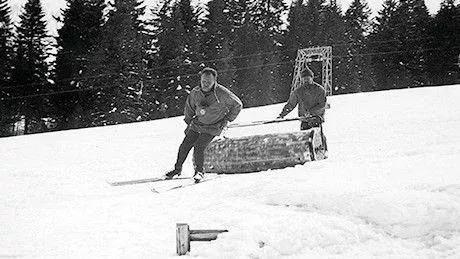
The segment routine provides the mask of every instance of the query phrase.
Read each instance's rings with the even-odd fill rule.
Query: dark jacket
[[[298,113],[299,117],[305,117],[311,115],[320,115],[324,120],[324,116],[326,104],[326,92],[323,87],[319,84],[315,82],[309,84],[305,82],[305,83],[301,85],[291,92],[289,99],[280,114],[280,117],[284,117],[290,112],[299,104]]]
[[[190,129],[201,133],[207,133],[216,136],[220,135],[223,129],[229,121],[234,121],[242,109],[242,102],[238,97],[229,90],[220,84],[216,84],[212,90],[206,93],[202,91],[200,86],[195,87],[190,93],[185,104],[184,113],[185,116],[184,121],[188,124]]]

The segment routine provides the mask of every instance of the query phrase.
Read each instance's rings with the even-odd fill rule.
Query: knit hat
[[[204,68],[200,73],[200,75],[207,74],[213,75],[215,79],[216,77],[217,79],[217,71],[215,69],[208,67]]]
[[[310,70],[307,66],[303,71],[302,69],[301,76],[302,78],[307,77],[308,77],[308,76],[313,78],[314,76],[314,74],[312,70]]]

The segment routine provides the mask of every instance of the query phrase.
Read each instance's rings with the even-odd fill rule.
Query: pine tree
[[[368,45],[370,53],[376,53],[371,58],[371,66],[374,79],[376,86],[376,90],[391,89],[399,87],[399,79],[402,75],[397,54],[399,47],[398,38],[399,36],[397,31],[395,25],[403,21],[398,20],[400,17],[396,15],[398,4],[397,0],[385,0],[383,7],[376,19],[377,21],[372,33],[368,37],[369,41]]]
[[[249,10],[248,1],[242,0],[232,0],[226,2],[228,11],[227,14],[229,18],[232,33],[231,34],[231,48],[233,56],[231,60],[231,65],[235,68],[232,72],[233,78],[232,90],[242,101],[244,106],[246,107],[250,106],[249,97],[246,92],[252,89],[248,89],[247,77],[249,79],[247,67],[249,66],[247,56],[255,53],[254,42],[248,40],[246,32],[248,29],[249,22],[247,22],[249,14]],[[256,33],[254,30],[252,36]]]
[[[58,31],[57,43],[59,48],[56,58],[56,79],[67,86],[76,84],[79,81],[73,79],[81,75],[82,71],[86,66],[88,53],[95,45],[101,37],[100,27],[103,23],[103,11],[105,7],[104,0],[67,0],[67,7],[63,12],[61,21],[64,25]]]
[[[348,71],[346,81],[341,83],[343,84],[346,92],[361,92],[371,88],[370,85],[370,73],[368,69],[369,62],[367,57],[359,56],[367,49],[366,44],[366,36],[370,31],[371,22],[370,17],[371,12],[366,2],[362,0],[354,0],[346,12],[344,17],[346,24],[346,38],[349,45],[347,45],[347,52],[348,56],[344,58],[346,65]]]
[[[230,10],[231,15],[235,29],[234,51],[236,57],[234,60],[234,66],[239,69],[235,73],[235,79],[234,90],[241,98],[246,107],[256,106],[275,102],[279,100],[277,87],[282,87],[278,81],[279,68],[276,66],[280,59],[277,52],[281,34],[281,15],[286,7],[281,1],[233,1]]]
[[[58,89],[62,91],[71,90],[82,90],[65,94],[55,95],[53,99],[54,105],[58,111],[59,124],[64,124],[59,128],[76,128],[84,126],[83,117],[83,110],[89,110],[92,105],[88,102],[92,93],[82,89],[82,83],[80,78],[86,70],[90,51],[95,47],[101,37],[101,27],[103,23],[103,11],[105,7],[104,0],[68,0],[67,7],[63,12],[62,19],[63,26],[58,31],[57,43],[58,45],[58,52],[56,58],[56,68],[55,75]]]
[[[8,5],[7,0],[0,0],[0,60],[3,60],[0,63],[0,88],[9,84],[10,83],[11,71],[12,45],[12,37],[13,35],[12,30],[12,26],[10,16],[11,9]]]
[[[325,0],[309,0],[306,5],[305,9],[305,13],[307,20],[306,26],[304,29],[303,27],[305,40],[309,40],[302,46],[309,47],[318,46],[322,46],[326,44],[325,39],[328,39],[327,32],[331,29],[323,26],[330,23],[334,22],[331,18],[331,7],[336,7],[334,6],[327,5]]]
[[[223,72],[219,74],[218,81],[227,87],[232,88],[234,77],[234,67],[231,61],[234,56],[233,51],[234,34],[233,33],[234,29],[232,25],[232,21],[229,12],[229,6],[227,6],[228,1],[222,0],[213,0],[207,3],[207,14],[204,19],[203,28],[203,33],[201,37],[202,47],[200,51],[206,61],[206,65],[213,67]]]
[[[287,28],[284,32],[281,46],[282,54],[281,58],[283,63],[280,76],[281,84],[286,86],[290,86],[292,81],[295,62],[297,54],[297,50],[311,45],[305,42],[309,39],[303,36],[306,33],[310,33],[305,31],[306,25],[305,5],[303,4],[303,0],[293,0],[289,9],[287,20]],[[287,87],[279,92],[279,97],[286,101],[289,96],[290,92],[290,87]]]
[[[168,77],[165,70],[161,70],[166,66],[167,60],[174,55],[176,50],[173,43],[175,39],[173,37],[169,38],[171,34],[167,32],[172,25],[170,20],[171,14],[171,6],[172,0],[157,1],[159,2],[154,6],[152,7],[151,11],[153,18],[146,22],[153,28],[153,31],[149,38],[153,43],[148,50],[151,53],[148,58],[148,70],[151,71],[151,78],[146,94],[153,105],[153,109],[152,113],[154,118],[168,117],[168,110],[171,110],[162,95],[163,91],[161,87],[164,78]]]
[[[395,24],[398,37],[400,41],[399,50],[401,52],[398,56],[400,66],[404,71],[403,77],[401,79],[401,86],[404,87],[420,86],[428,83],[428,79],[427,62],[428,54],[425,50],[429,48],[430,44],[430,39],[429,35],[431,19],[426,6],[424,0],[402,0],[396,11],[396,15],[400,23]]]
[[[238,40],[235,44],[235,55],[239,57],[234,60],[234,64],[238,69],[235,73],[235,85],[234,89],[236,93],[247,107],[251,107],[256,106],[260,96],[258,96],[259,92],[258,88],[255,84],[257,74],[252,67],[259,66],[261,65],[261,57],[256,54],[259,53],[258,46],[257,28],[250,20],[250,15],[248,11],[246,11],[246,16],[241,27],[237,28],[236,33]]]
[[[139,18],[144,15],[145,9],[143,1],[129,0],[118,0],[114,2],[112,11],[109,13],[107,21],[102,29],[102,36],[98,45],[92,53],[88,63],[87,71],[83,76],[88,78],[82,83],[84,88],[91,87],[97,90],[91,101],[94,105],[91,111],[92,124],[96,126],[124,123],[142,120],[147,116],[143,110],[145,100],[142,95],[143,84],[147,77],[146,54],[147,42],[144,32],[143,24]]]
[[[347,92],[345,83],[347,80],[347,76],[350,72],[347,67],[346,59],[349,54],[347,52],[347,44],[345,20],[342,14],[342,10],[335,0],[334,0],[324,6],[322,10],[319,37],[320,38],[319,43],[320,46],[332,46],[333,56],[333,62],[332,85],[334,94],[339,94]],[[318,76],[318,81],[321,80],[319,76],[322,70],[319,62],[312,63],[312,68]]]
[[[13,75],[13,81],[17,84],[29,84],[33,83],[38,84],[47,82],[48,66],[46,59],[48,57],[47,50],[47,38],[46,23],[43,10],[41,5],[40,0],[28,0],[24,7],[24,11],[20,16],[20,23],[17,29],[16,46],[15,67]]]
[[[201,31],[198,18],[200,11],[192,6],[189,0],[181,0],[174,2],[168,0],[163,2],[157,10],[154,10],[155,17],[153,21],[156,33],[156,41],[155,45],[156,51],[153,63],[155,67],[153,75],[155,85],[157,101],[162,109],[163,116],[174,116],[182,114],[185,101],[188,92],[195,86],[199,84],[199,78],[198,74],[200,67],[196,62],[203,59],[199,45],[199,35]]]
[[[426,49],[430,46],[430,39],[429,35],[431,19],[423,0],[405,0],[398,3],[393,0],[385,0],[384,7],[377,19],[377,25],[374,32],[369,39],[372,43],[372,52],[376,53],[372,60],[376,83],[381,89],[403,88],[428,84],[427,57]]]
[[[445,0],[441,3],[441,7],[436,15],[433,22],[434,25],[430,34],[433,36],[432,47],[433,51],[429,53],[429,57],[428,64],[431,81],[434,84],[439,85],[460,83],[460,76],[459,68],[460,64],[455,64],[460,62],[459,59],[458,43],[460,42],[460,5],[455,5],[455,0]]]
[[[16,111],[18,117],[25,116],[26,122],[26,133],[43,129],[31,129],[37,125],[42,125],[41,118],[48,115],[49,109],[49,99],[45,96],[33,96],[46,92],[49,87],[48,78],[49,73],[46,59],[48,58],[47,48],[50,46],[47,40],[46,22],[40,0],[28,0],[25,5],[23,11],[20,15],[20,23],[16,30],[17,34],[15,41],[15,55],[13,63],[14,67],[12,75],[12,82],[20,89],[15,93],[21,98]]]
[[[300,47],[304,38],[300,36],[304,33],[303,31],[305,22],[303,18],[304,18],[304,13],[305,7],[303,4],[303,0],[293,0],[289,8],[287,19],[288,24],[287,25],[287,29],[284,36],[284,43],[285,47],[290,48],[296,48],[296,49]]]
[[[284,41],[286,46],[290,49],[301,49],[319,45],[323,43],[320,35],[322,23],[324,22],[323,13],[325,2],[324,0],[311,0],[307,1],[299,0],[294,0],[290,7],[288,17],[288,25],[286,35]]]
[[[346,12],[344,17],[347,24],[348,24],[347,29],[347,36],[351,39],[357,41],[357,43],[363,44],[365,36],[370,32],[371,26],[370,16],[371,12],[369,6],[365,0],[354,0],[349,7]]]
[[[251,15],[253,22],[257,27],[259,48],[260,55],[253,58],[257,58],[253,72],[255,75],[254,85],[256,88],[256,95],[258,98],[256,105],[264,105],[271,104],[285,100],[280,98],[278,92],[283,91],[283,89],[290,88],[290,85],[282,85],[279,78],[282,70],[278,64],[281,60],[281,54],[278,50],[281,42],[282,28],[283,23],[281,18],[287,7],[282,0],[261,0],[254,3],[251,11]]]
[[[10,8],[8,5],[7,0],[0,0],[0,60],[3,60],[0,63],[0,137],[9,135],[10,131],[10,126],[14,121],[13,115],[10,110],[12,104],[11,100],[8,100],[9,96],[8,89],[6,89],[11,82],[12,54],[13,54],[12,45],[12,26],[10,18]]]

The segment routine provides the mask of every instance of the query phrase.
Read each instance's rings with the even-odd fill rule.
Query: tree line
[[[319,46],[333,46],[333,94],[340,94],[413,87],[459,83],[460,41],[460,5],[453,0],[444,0],[436,14],[431,16],[423,0],[385,0],[376,18],[371,18],[371,12],[365,0],[355,0],[344,10],[333,0],[293,0],[289,6],[281,0],[213,0],[201,5],[192,5],[191,0],[160,0],[155,6],[147,8],[142,0],[115,0],[108,3],[104,0],[66,0],[67,4],[58,20],[61,24],[55,41],[51,41],[46,28],[47,24],[40,0],[28,0],[21,11],[18,24],[13,24],[7,0],[0,0],[0,135],[11,135],[11,124],[19,120],[25,121],[26,133],[47,131],[43,119],[53,120],[57,130],[89,127],[158,119],[182,114],[184,101],[191,89],[199,84],[198,72],[205,66],[215,67],[219,73],[218,81],[236,93],[247,107],[284,102],[288,98],[297,49]],[[311,67],[319,77],[321,71],[321,64],[312,62]]]

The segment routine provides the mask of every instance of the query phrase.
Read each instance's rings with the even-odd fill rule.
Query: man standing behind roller
[[[279,115],[278,118],[283,118],[289,113],[298,105],[298,113],[299,117],[319,116],[320,122],[321,124],[324,120],[324,116],[326,107],[326,92],[323,87],[319,84],[313,81],[314,74],[309,68],[305,68],[301,73],[301,77],[300,86],[299,86],[291,92],[289,99]],[[301,130],[306,130],[319,125],[313,124],[306,120],[301,122]]]
[[[324,117],[326,106],[326,91],[321,85],[313,81],[314,75],[312,71],[307,66],[301,73],[300,85],[292,91],[288,100],[278,117],[280,119],[285,117],[289,113],[298,105],[298,116],[305,119],[301,120],[301,130],[307,130],[314,127],[321,127],[321,137],[326,151],[327,149],[326,139],[322,131],[322,124],[324,121]]]
[[[170,178],[181,175],[182,166],[193,146],[194,150],[193,156],[195,165],[195,173],[194,178],[198,183],[204,176],[203,166],[204,162],[204,151],[214,137],[220,135],[225,126],[230,122],[236,119],[242,108],[242,102],[238,97],[225,87],[217,83],[217,71],[211,68],[205,68],[200,72],[201,78],[200,86],[195,87],[191,92],[186,100],[184,112],[185,117],[184,119],[188,126],[185,131],[185,136],[179,148],[176,162],[173,170],[166,174],[166,178]]]

